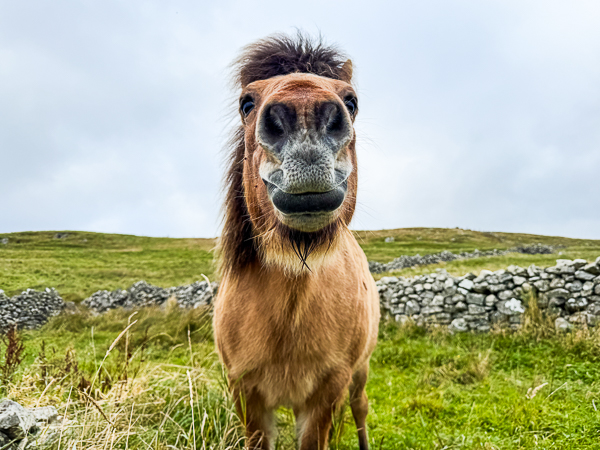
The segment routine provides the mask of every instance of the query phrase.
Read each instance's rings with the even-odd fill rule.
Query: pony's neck
[[[289,246],[283,246],[277,243],[262,245],[260,255],[263,268],[266,270],[282,271],[287,277],[295,278],[309,276],[327,270],[332,265],[337,263],[343,256],[344,252],[347,252],[351,241],[354,237],[346,227],[339,229],[335,236],[330,242],[315,249],[309,254],[305,261]]]

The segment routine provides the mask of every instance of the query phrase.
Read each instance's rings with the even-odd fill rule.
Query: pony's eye
[[[255,104],[252,98],[250,97],[246,97],[241,100],[240,105],[240,109],[245,118],[246,117],[247,117],[254,108]]]
[[[354,97],[349,97],[345,99],[344,103],[351,115],[355,115],[355,114],[357,110],[357,99]]]

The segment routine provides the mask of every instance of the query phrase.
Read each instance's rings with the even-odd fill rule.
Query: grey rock
[[[405,306],[404,304],[401,304],[393,306],[390,309],[390,313],[395,316],[396,315],[404,314],[405,310]]]
[[[550,282],[549,284],[548,280],[540,280],[533,283],[537,290],[541,292],[545,292],[549,290],[550,288]]]
[[[561,317],[559,317],[555,319],[555,327],[556,331],[560,332],[564,332],[567,331],[572,328],[572,326],[570,322],[565,319]]]
[[[453,303],[465,302],[466,298],[464,295],[460,294],[455,294],[452,298]]]
[[[583,310],[588,306],[588,302],[587,299],[582,297],[583,298],[576,298],[578,299],[572,298],[568,299],[566,303],[565,304],[565,308],[569,313],[573,313],[578,312]]]
[[[409,300],[406,304],[405,309],[405,314],[409,316],[411,316],[419,313],[421,308],[417,302],[413,300]]]
[[[567,298],[561,297],[557,297],[549,299],[549,304],[547,305],[551,308],[556,307],[560,307],[560,306],[565,304],[567,300]]]
[[[588,319],[588,314],[584,312],[577,312],[568,317],[569,322],[573,324],[579,324],[583,325],[584,324],[588,324],[589,320]]]
[[[539,275],[542,271],[542,269],[534,265],[528,266],[527,273],[530,278],[532,277],[539,276]]]
[[[0,431],[11,439],[22,439],[26,437],[28,433],[34,431],[36,427],[36,422],[34,414],[15,402],[7,399],[5,399],[0,404]]]
[[[575,272],[575,277],[581,280],[586,281],[592,280],[594,279],[596,275],[588,272],[584,270],[579,270]]]
[[[524,284],[527,280],[525,277],[519,276],[514,276],[513,279],[513,281],[516,286],[520,286]]]
[[[450,314],[445,312],[440,312],[442,313],[437,313],[432,316],[430,316],[432,323],[444,325],[446,325],[450,324],[451,320],[451,316]]]
[[[485,305],[486,306],[494,306],[499,300],[495,295],[491,294],[487,296],[486,295],[484,303]]]
[[[561,288],[565,286],[565,281],[561,278],[554,278],[550,283],[550,289],[554,289]]]
[[[395,321],[402,327],[414,322],[408,316],[404,315],[396,315],[395,317]]]
[[[433,300],[434,296],[434,293],[431,291],[425,291],[421,293],[421,298],[425,303],[425,301],[429,302]]]
[[[40,407],[31,409],[36,422],[41,422],[49,424],[56,422],[58,418],[58,412],[54,406],[48,406],[44,407]]]
[[[592,303],[594,304],[590,304],[587,310],[588,313],[595,316],[600,316],[600,304],[598,303]]]
[[[464,279],[457,285],[460,287],[467,290],[471,290],[472,289],[474,284],[473,281],[472,281],[468,279]]]
[[[431,306],[442,306],[444,303],[444,297],[440,295],[437,295],[433,297],[431,304]]]
[[[521,314],[525,311],[520,300],[513,298],[513,299],[501,301],[496,304],[497,310],[501,313],[509,316]]]
[[[509,316],[505,315],[498,311],[493,311],[490,315],[490,321],[492,324],[506,322]]]
[[[498,298],[501,300],[507,300],[513,297],[513,292],[510,290],[503,290],[505,291],[501,291],[498,295]]]
[[[382,277],[379,281],[379,283],[387,285],[388,284],[395,284],[398,282],[398,278],[396,277]]]
[[[437,293],[441,292],[444,288],[444,284],[439,281],[435,281],[432,285],[432,290]]]
[[[389,243],[394,242],[395,238],[394,240],[394,237],[389,236],[391,237],[386,237],[384,240],[385,243]]]
[[[440,313],[444,311],[443,307],[437,306],[427,306],[421,309],[421,314],[424,315],[431,315],[436,313]]]
[[[485,300],[485,296],[482,294],[470,293],[466,296],[466,300],[467,304],[483,305]]]
[[[455,310],[458,312],[462,312],[467,310],[467,305],[463,302],[457,302],[455,306]]]
[[[488,283],[484,282],[480,283],[475,283],[473,286],[472,290],[475,292],[480,293],[484,293],[487,291],[488,287]]]
[[[504,290],[505,290],[505,286],[502,284],[494,284],[488,286],[488,290],[493,294],[496,294]]]
[[[573,266],[574,266],[576,270],[581,268],[587,265],[587,261],[584,259],[575,259],[573,262]]]
[[[589,273],[598,276],[596,275],[600,275],[600,266],[597,265],[593,263],[592,263],[583,267],[583,270]]]
[[[451,321],[449,328],[451,332],[466,332],[470,329],[467,323],[464,318],[457,318]]]
[[[485,307],[477,305],[478,304],[469,304],[468,306],[468,310],[469,314],[473,315],[476,314],[484,314],[486,311]]]
[[[546,292],[545,295],[549,298],[562,298],[566,300],[570,297],[570,292],[565,289],[559,288]]]
[[[1,240],[0,238],[0,243],[4,245],[7,245],[9,243],[9,239],[7,238],[2,238]]]
[[[583,285],[580,280],[576,280],[574,281],[566,284],[565,287],[565,288],[571,292],[578,292],[582,290],[583,289]]]

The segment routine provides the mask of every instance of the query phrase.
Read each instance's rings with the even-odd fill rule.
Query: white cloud
[[[0,232],[34,229],[72,229],[172,236],[211,236],[217,233],[224,119],[232,94],[226,90],[227,66],[243,45],[276,31],[292,32],[295,26],[314,33],[319,29],[328,40],[340,44],[354,59],[360,96],[359,134],[360,192],[355,227],[376,229],[407,226],[459,226],[471,229],[517,231],[600,238],[600,202],[596,181],[600,168],[600,26],[600,8],[595,2],[521,1],[437,1],[419,2],[307,1],[302,8],[271,0],[251,3],[239,1],[199,2],[183,0],[166,4],[154,1],[83,3],[38,1],[4,4],[0,24]]]

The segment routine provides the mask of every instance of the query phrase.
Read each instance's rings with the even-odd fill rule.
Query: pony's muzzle
[[[273,204],[278,211],[286,215],[309,214],[319,214],[330,213],[338,209],[344,201],[347,187],[347,182],[342,183],[331,190],[326,192],[311,192],[299,194],[291,194],[284,191],[275,185],[264,180],[270,198]]]
[[[289,142],[295,138],[305,139],[305,136],[310,135],[312,139],[319,141],[326,141],[328,147],[334,154],[341,150],[349,141],[352,137],[352,129],[350,117],[341,101],[324,101],[313,105],[305,110],[298,111],[293,103],[275,102],[267,105],[262,109],[257,128],[257,137],[262,146],[278,157]]]

